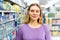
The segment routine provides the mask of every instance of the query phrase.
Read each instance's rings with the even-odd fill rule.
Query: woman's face
[[[30,19],[33,20],[38,20],[38,19],[40,15],[40,11],[39,7],[35,6],[31,6],[33,7],[30,7],[29,14]]]

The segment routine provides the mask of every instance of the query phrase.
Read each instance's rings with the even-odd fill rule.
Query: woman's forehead
[[[30,10],[35,10],[33,9],[38,10],[39,10],[41,9],[37,6],[32,6],[31,5]]]

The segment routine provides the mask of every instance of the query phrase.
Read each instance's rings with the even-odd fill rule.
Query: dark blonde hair
[[[33,6],[37,6],[40,10],[40,16],[38,20],[37,19],[38,23],[42,24],[42,13],[40,5],[39,5],[35,3],[33,4],[32,4],[29,6],[27,14],[24,19],[24,23],[28,24],[30,22],[30,18],[28,12],[29,12],[31,7]]]

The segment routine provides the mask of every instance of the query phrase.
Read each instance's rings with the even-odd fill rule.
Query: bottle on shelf
[[[3,10],[3,0],[0,0],[0,10]]]
[[[4,36],[3,33],[3,29],[1,23],[0,26],[0,40],[3,40]]]
[[[21,11],[20,10],[20,7],[18,5],[14,4],[13,6],[12,4],[12,9],[13,7],[12,11],[17,12]]]

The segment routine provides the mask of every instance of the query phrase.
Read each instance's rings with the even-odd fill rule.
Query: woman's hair
[[[42,13],[40,5],[39,5],[35,3],[34,3],[29,6],[27,14],[24,18],[24,23],[28,24],[30,22],[30,18],[28,13],[29,13],[31,7],[33,6],[37,6],[40,10],[40,15],[37,21],[38,23],[42,24]]]

